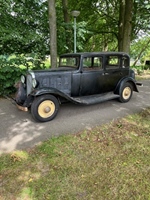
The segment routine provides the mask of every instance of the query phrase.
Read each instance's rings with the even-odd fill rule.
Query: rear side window
[[[107,56],[106,59],[106,69],[115,69],[120,67],[120,61],[121,61],[120,57],[116,56]]]
[[[129,67],[130,64],[129,61],[128,57],[124,57],[126,56],[122,57],[122,68],[126,68]]]

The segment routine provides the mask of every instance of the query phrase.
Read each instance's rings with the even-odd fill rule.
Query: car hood
[[[39,89],[44,88],[54,88],[64,93],[69,94],[71,93],[71,83],[72,71],[71,71],[67,69],[67,70],[63,68],[63,70],[61,67],[61,70],[56,69],[46,70],[40,70],[30,71],[28,75],[28,80],[30,80],[30,76],[32,76],[32,78],[35,78],[38,84],[37,88]]]

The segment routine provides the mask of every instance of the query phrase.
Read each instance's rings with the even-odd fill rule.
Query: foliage
[[[0,16],[2,20],[1,19],[0,28],[0,54],[25,53],[29,53],[34,52],[39,53],[42,55],[47,53],[47,51],[49,55],[49,49],[47,46],[47,41],[49,37],[48,34],[49,28],[48,30],[47,23],[48,19],[45,14],[47,11],[47,6],[43,1],[31,0],[26,1],[22,0],[7,0],[5,1],[0,2]]]
[[[71,135],[61,136],[57,138],[53,138],[32,149],[24,151],[19,151],[1,155],[0,160],[0,182],[1,186],[0,191],[0,200],[9,199],[40,199],[66,200],[81,199],[100,199],[98,200],[109,199],[114,200],[119,199],[123,200],[130,199],[150,199],[150,193],[149,180],[150,176],[149,172],[150,154],[150,109],[147,109],[138,114],[132,115],[125,118],[114,121],[109,124],[106,124],[100,127],[96,127],[91,130],[85,130],[75,135]]]
[[[81,12],[77,19],[78,23],[81,21],[84,21],[88,24],[85,28],[86,33],[85,36],[86,39],[84,43],[85,51],[89,50],[96,51],[100,51],[104,50],[113,51],[118,49],[118,41],[119,21],[119,17],[120,3],[121,1],[114,0],[116,1],[109,0],[105,1],[98,0],[90,1],[91,0],[84,1],[74,0],[70,0],[68,1],[69,9],[72,10],[80,10]],[[132,27],[131,42],[139,37],[139,33],[143,32],[146,33],[150,30],[148,19],[149,13],[150,10],[148,1],[140,0],[135,0],[134,3],[134,15],[132,21]]]
[[[23,74],[25,70],[18,67],[19,64],[23,63],[24,60],[20,59],[12,59],[8,60],[6,57],[2,57],[1,55],[0,60],[0,95],[9,94],[14,92],[15,90],[15,89],[14,85],[16,81],[20,79],[21,74]]]
[[[144,64],[145,56],[146,58],[149,54],[150,56],[150,36],[146,35],[145,37],[143,33],[143,36],[136,40],[131,43],[131,47],[130,51],[131,49],[130,53],[131,57],[135,59],[138,58],[138,61],[142,61],[140,62]]]
[[[67,23],[64,21],[62,0],[56,1],[57,23],[57,36],[58,55],[67,52],[73,52],[73,18],[70,14],[72,10],[80,10],[80,14],[77,18],[77,51],[100,51],[107,50],[111,51],[117,50],[118,46],[119,9],[120,4],[118,0],[109,0],[105,1],[99,0],[68,0],[68,4],[67,11],[70,19]],[[0,2],[0,15],[1,19],[0,28],[0,54],[25,53],[38,53],[42,55],[49,54],[49,45],[50,41],[49,36],[48,13],[48,2],[45,0],[30,0],[26,1],[22,0],[6,0]],[[146,33],[150,30],[149,21],[149,16],[150,8],[148,0],[134,0],[134,14],[132,24],[132,34],[131,39],[132,41],[138,38],[140,33]],[[68,39],[69,43],[66,43]]]
[[[81,13],[77,19],[78,23],[81,21],[86,23],[86,26],[82,27],[82,30],[84,27],[84,35],[85,39],[83,45],[84,51],[96,51],[111,50],[115,50],[117,45],[117,36],[116,38],[117,32],[117,26],[118,10],[117,5],[118,7],[118,1],[114,2],[110,2],[109,7],[107,3],[108,2],[96,1],[91,1],[87,0],[89,1],[71,1],[70,4],[71,9],[80,10]],[[80,33],[78,30],[78,41],[80,41],[80,37],[79,33]]]
[[[28,60],[24,55],[17,56],[14,55],[10,56],[0,56],[0,95],[7,95],[12,93],[15,92],[15,88],[14,86],[16,82],[20,80],[20,76],[23,74],[25,74],[28,68],[35,69],[42,69],[46,68],[45,62],[44,62],[36,57],[37,56],[31,57],[30,56]]]

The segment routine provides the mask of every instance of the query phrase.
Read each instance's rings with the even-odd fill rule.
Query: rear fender
[[[126,77],[128,78],[125,78],[119,81],[119,83],[118,83],[114,92],[116,94],[120,94],[120,92],[124,84],[128,82],[129,83],[132,85],[133,89],[133,91],[138,92],[139,92],[134,79],[130,77]]]

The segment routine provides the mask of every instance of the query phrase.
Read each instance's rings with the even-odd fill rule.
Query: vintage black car
[[[60,56],[58,68],[54,69],[46,70],[39,70],[31,71],[29,70],[26,76],[21,76],[21,81],[17,85],[17,90],[15,100],[19,109],[26,111],[31,107],[31,113],[33,117],[36,121],[44,122],[52,120],[57,114],[59,109],[60,104],[66,101],[70,101],[77,104],[93,104],[112,99],[117,98],[121,102],[128,102],[132,96],[133,91],[138,92],[137,84],[138,84],[135,80],[135,75],[134,71],[130,67],[130,59],[128,54],[121,52],[96,52],[88,53],[76,53],[64,54]]]

